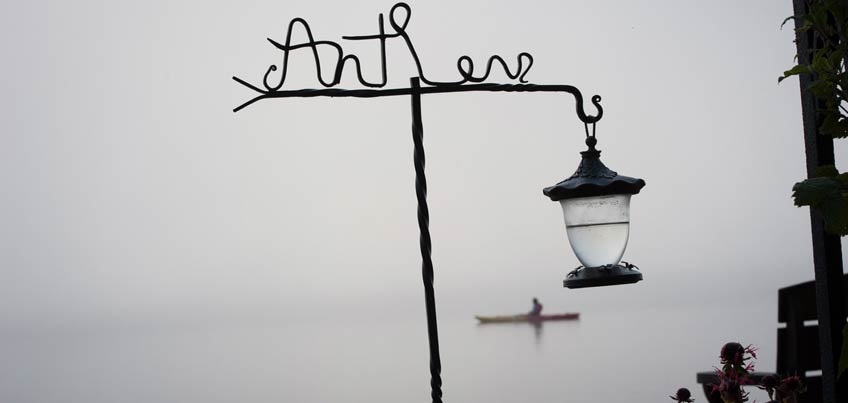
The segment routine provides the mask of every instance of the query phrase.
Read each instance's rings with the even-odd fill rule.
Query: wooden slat
[[[823,401],[822,386],[822,379],[821,375],[816,377],[806,378],[804,381],[807,388],[806,392],[799,395],[798,403],[819,403]]]
[[[793,329],[788,328],[784,329],[778,329],[777,346],[777,372],[784,375],[788,375],[797,373],[802,375],[806,371],[821,370],[821,356],[819,352],[819,343],[818,326],[802,327],[796,327],[797,337],[794,341],[790,335]]]
[[[804,321],[817,319],[817,311],[815,281],[809,281],[780,289],[778,292],[778,322],[782,323],[786,323],[791,320],[797,320]],[[843,285],[844,289],[848,289],[848,274],[843,277]],[[848,300],[846,300],[846,309],[848,309]],[[796,318],[791,318],[794,314]]]
[[[801,321],[817,319],[817,311],[815,289],[815,281],[810,281],[783,288],[778,291],[778,322],[782,323],[786,323],[792,320],[799,320]],[[792,317],[795,313],[795,318]]]
[[[814,280],[792,286],[783,288],[778,291],[778,322],[786,324],[785,328],[777,328],[777,372],[782,376],[797,375],[804,377],[805,371],[812,371],[821,370],[821,355],[819,349],[819,326],[804,326],[803,322],[817,320],[816,290]],[[804,379],[807,386],[807,392],[799,396],[798,403],[820,403],[823,397],[821,376]],[[704,388],[709,400],[709,384],[717,382],[717,377],[713,371],[697,373],[697,380]],[[848,273],[843,278],[843,287],[848,290]],[[765,374],[757,373],[755,383]],[[848,308],[848,298],[844,307]]]

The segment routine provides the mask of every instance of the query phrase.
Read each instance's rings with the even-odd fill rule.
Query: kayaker
[[[540,315],[543,308],[542,304],[539,303],[538,299],[534,297],[532,301],[533,305],[532,309],[529,313],[529,315],[536,316]]]

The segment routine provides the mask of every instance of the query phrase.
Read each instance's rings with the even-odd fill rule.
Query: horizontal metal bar
[[[264,92],[236,77],[232,77],[234,80],[263,94],[253,98],[232,110],[237,112],[253,103],[263,99],[278,98],[307,97],[345,97],[370,98],[406,95],[410,95],[414,92],[425,94],[467,92],[565,92],[573,95],[577,101],[578,115],[583,122],[594,123],[602,117],[603,111],[599,103],[602,97],[594,95],[591,100],[599,113],[594,116],[586,116],[582,110],[582,95],[576,87],[569,85],[510,84],[485,83],[479,84],[445,85],[418,88],[413,90],[413,88],[365,89],[358,89],[354,90],[331,88],[272,91]]]

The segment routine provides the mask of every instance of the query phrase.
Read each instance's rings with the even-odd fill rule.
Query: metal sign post
[[[406,29],[411,17],[411,9],[406,3],[396,3],[389,12],[389,24],[393,32],[387,33],[383,13],[378,16],[378,34],[357,36],[344,36],[343,39],[352,41],[375,40],[380,42],[380,48],[382,76],[380,82],[369,82],[362,77],[359,58],[355,55],[345,53],[343,47],[336,42],[315,39],[307,22],[299,17],[290,22],[284,43],[268,38],[269,42],[283,53],[281,66],[272,65],[266,70],[261,88],[237,77],[232,79],[259,94],[232,110],[236,112],[260,100],[276,98],[309,97],[344,97],[371,98],[410,95],[412,100],[412,127],[421,256],[430,352],[431,394],[433,403],[442,403],[441,370],[433,281],[433,265],[431,257],[431,242],[429,230],[429,212],[426,197],[427,192],[421,106],[421,96],[427,94],[470,92],[558,92],[572,95],[576,103],[576,115],[585,124],[587,138],[594,140],[594,126],[603,114],[600,96],[594,95],[590,101],[598,112],[594,115],[585,114],[583,96],[576,87],[568,85],[541,85],[527,84],[525,77],[533,64],[533,57],[527,53],[518,53],[514,72],[503,59],[496,55],[489,58],[484,73],[476,75],[473,60],[468,56],[463,56],[456,62],[460,80],[444,82],[427,79],[412,41]],[[386,44],[388,40],[403,41],[417,69],[418,76],[410,79],[410,86],[405,88],[384,88],[387,84]],[[283,89],[286,77],[289,58],[294,50],[310,50],[315,63],[317,78],[324,88],[291,90]],[[337,56],[335,68],[330,79],[326,80],[322,73],[318,49],[335,49]],[[340,81],[346,67],[354,69],[364,89],[344,89],[334,88]],[[507,84],[485,83],[496,63],[500,65],[507,76],[519,83]],[[292,43],[292,33],[298,26],[304,31],[309,40],[299,43]],[[589,136],[589,125],[593,127]]]

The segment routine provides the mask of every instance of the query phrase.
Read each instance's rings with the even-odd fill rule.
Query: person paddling
[[[538,316],[541,314],[543,307],[541,303],[539,303],[538,299],[534,297],[532,301],[533,305],[532,310],[527,314],[533,316]]]

